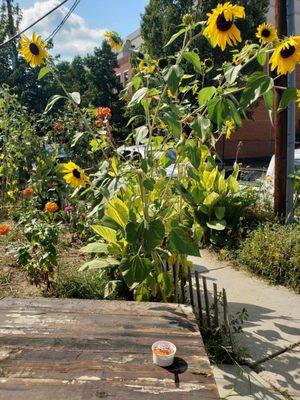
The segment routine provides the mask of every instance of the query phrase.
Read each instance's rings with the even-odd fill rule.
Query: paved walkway
[[[237,338],[239,346],[245,347],[249,355],[249,363],[254,365],[254,369],[259,372],[259,380],[268,382],[285,395],[278,397],[256,397],[252,394],[249,399],[272,398],[276,399],[283,398],[300,400],[300,295],[280,286],[272,286],[250,274],[244,271],[235,269],[227,262],[219,261],[216,255],[203,249],[201,253],[201,258],[191,257],[198,271],[207,278],[209,282],[217,282],[219,287],[226,288],[230,311],[233,314],[244,307],[248,310],[249,317],[243,328],[244,333]],[[232,375],[232,367],[223,366],[217,371],[226,383],[226,388],[230,393],[230,384],[234,390],[234,380],[230,380],[227,375]],[[242,397],[232,397],[234,398],[247,398],[243,395]]]

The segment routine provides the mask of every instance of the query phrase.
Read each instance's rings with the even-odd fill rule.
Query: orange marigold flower
[[[0,225],[0,235],[7,235],[9,233],[9,229],[10,229],[8,224],[4,224]]]
[[[58,133],[59,132],[63,131],[63,127],[61,123],[59,122],[58,122],[54,124],[54,131],[55,129]]]
[[[101,119],[110,119],[112,116],[111,111],[109,107],[99,107],[98,110],[98,118]]]
[[[45,211],[52,213],[55,213],[59,209],[58,205],[54,202],[47,202],[45,206]]]
[[[224,254],[225,253],[225,249],[223,248],[221,248],[219,252],[221,253],[219,254]]]
[[[28,187],[24,189],[23,192],[24,197],[31,197],[34,193],[33,189],[29,187]]]

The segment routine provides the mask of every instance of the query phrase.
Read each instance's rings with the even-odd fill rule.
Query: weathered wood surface
[[[145,303],[55,299],[23,299],[5,298],[0,300],[0,400],[93,400],[105,398],[110,399],[172,400],[219,399],[211,369],[195,319],[190,307],[176,304]],[[177,347],[177,356],[175,365],[167,369],[152,365],[151,344],[160,339],[170,339]]]

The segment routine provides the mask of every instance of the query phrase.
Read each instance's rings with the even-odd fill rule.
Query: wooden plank
[[[8,309],[10,313],[21,311],[32,313],[33,311],[44,312],[52,311],[55,312],[59,311],[62,312],[79,314],[83,313],[89,315],[93,314],[120,315],[141,315],[157,317],[161,315],[166,316],[182,316],[183,313],[181,309],[180,305],[167,303],[149,303],[145,302],[141,303],[137,302],[94,300],[67,299],[37,298],[16,298],[7,297],[0,299],[0,314],[6,313]]]
[[[201,392],[201,399],[210,400],[217,400],[214,385],[207,384],[203,385],[196,381],[191,383],[181,382],[180,374],[176,379],[173,374],[168,379],[155,379],[150,377],[148,380],[140,379],[135,379],[125,382],[114,382],[116,381],[103,382],[100,378],[91,376],[87,377],[82,376],[81,379],[75,379],[71,381],[65,380],[37,380],[10,378],[0,378],[0,400],[64,400],[68,399],[77,400],[97,400],[105,398],[119,400],[135,399],[148,400],[187,400],[198,400]]]
[[[148,400],[159,399],[203,399],[214,400],[218,398],[216,386],[191,306],[148,303],[138,303],[73,300],[29,299],[4,299],[0,303],[0,400],[65,400],[71,398],[75,400],[107,398],[116,399],[144,399]],[[152,363],[151,344],[159,339],[167,339],[172,341],[178,348],[175,365],[168,369],[158,367]]]

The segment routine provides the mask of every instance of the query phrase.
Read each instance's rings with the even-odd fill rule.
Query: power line
[[[66,22],[80,2],[80,0],[75,0],[73,4],[67,13],[64,17],[62,21],[60,23],[54,30],[45,40],[47,42],[53,38],[60,30]]]
[[[27,31],[27,30],[31,28],[48,16],[63,5],[70,0],[64,0],[59,4],[37,20],[23,30],[7,40],[1,44],[0,43],[0,48],[6,45],[14,40],[20,36]]]

